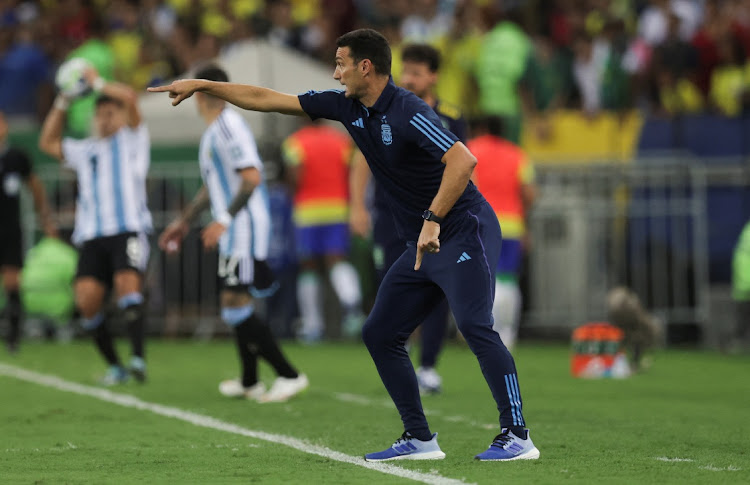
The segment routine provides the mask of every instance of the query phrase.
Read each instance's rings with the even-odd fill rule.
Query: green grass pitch
[[[569,351],[565,346],[526,344],[516,351],[525,415],[542,458],[532,462],[478,463],[471,458],[486,447],[497,432],[497,413],[473,355],[466,347],[448,346],[438,365],[444,379],[444,393],[422,399],[430,422],[447,457],[442,461],[390,461],[400,469],[419,471],[424,481],[439,483],[448,479],[481,484],[503,483],[544,484],[750,483],[750,359],[706,352],[666,351],[656,354],[653,367],[644,374],[623,381],[580,381],[569,377]],[[416,483],[410,479],[304,452],[285,445],[195,425],[180,420],[6,376],[0,375],[0,483],[197,483],[342,483],[349,484]],[[331,344],[309,347],[288,344],[285,349],[295,364],[310,377],[311,387],[304,395],[284,404],[263,404],[223,398],[216,390],[219,380],[236,376],[237,362],[232,341],[197,342],[152,342],[149,347],[150,380],[146,385],[128,384],[111,390],[146,401],[208,416],[251,430],[283,435],[355,457],[387,447],[403,432],[399,420],[363,345]],[[103,368],[89,341],[63,345],[27,343],[15,358],[0,351],[0,362],[93,387]],[[263,367],[264,379],[270,383],[272,372]]]

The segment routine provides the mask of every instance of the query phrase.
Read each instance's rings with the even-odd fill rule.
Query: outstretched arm
[[[202,231],[202,238],[205,248],[210,249],[217,245],[222,234],[227,230],[236,214],[246,206],[248,201],[254,190],[262,182],[262,177],[260,172],[257,168],[249,167],[238,171],[241,178],[241,184],[229,206],[226,213],[218,214],[213,222]]]
[[[220,98],[243,109],[262,112],[275,112],[301,116],[306,114],[302,108],[297,96],[278,92],[267,88],[256,86],[233,83],[217,82],[198,79],[175,80],[170,85],[148,88],[149,92],[168,92],[174,107],[198,91]]]

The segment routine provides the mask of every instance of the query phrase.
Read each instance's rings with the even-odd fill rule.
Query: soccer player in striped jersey
[[[39,143],[41,150],[61,161],[64,167],[75,171],[78,179],[78,194],[73,241],[79,248],[80,255],[75,284],[75,302],[83,318],[83,327],[92,334],[98,349],[110,367],[101,383],[108,386],[128,380],[128,370],[139,381],[145,381],[146,369],[144,357],[145,325],[144,299],[142,294],[143,276],[148,260],[150,248],[147,235],[152,229],[152,220],[147,205],[145,181],[150,162],[150,137],[138,108],[136,93],[125,85],[104,81],[93,68],[84,73],[87,82],[99,95],[96,101],[93,136],[81,140],[63,137],[65,115],[70,101],[61,95],[57,98],[43,125]],[[103,308],[109,289],[114,289],[118,306],[127,325],[133,353],[127,370],[123,365],[116,351]]]
[[[255,313],[251,292],[267,292],[274,287],[273,277],[266,262],[270,239],[270,217],[266,190],[263,181],[262,165],[252,133],[240,115],[226,105],[225,101],[207,94],[200,94],[195,98],[199,113],[208,126],[201,139],[199,157],[200,169],[204,184],[182,215],[168,226],[159,238],[160,247],[168,252],[176,252],[190,225],[205,208],[211,207],[213,222],[204,229],[202,238],[205,249],[219,247],[219,264],[218,273],[223,282],[221,298],[221,320],[234,329],[242,370],[240,379],[221,382],[219,389],[224,396],[242,397],[263,402],[284,401],[307,388],[308,381],[306,376],[297,372],[283,355],[267,324]],[[257,363],[258,357],[265,358],[279,376],[267,392],[264,383],[258,379]],[[228,76],[221,68],[209,65],[203,68],[196,74],[197,78],[228,83]]]

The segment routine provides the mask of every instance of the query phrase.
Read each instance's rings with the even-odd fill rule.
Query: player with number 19
[[[65,114],[71,100],[61,91],[43,125],[39,143],[40,149],[61,161],[64,167],[75,171],[78,179],[78,194],[73,241],[79,248],[80,255],[75,284],[75,302],[83,318],[83,327],[92,334],[97,347],[110,367],[101,382],[106,386],[126,382],[130,373],[139,381],[145,380],[146,370],[144,357],[145,325],[144,299],[142,292],[143,276],[149,257],[148,233],[152,231],[152,222],[146,199],[146,177],[150,162],[150,138],[138,108],[136,93],[125,85],[104,81],[93,68],[88,68],[83,75],[90,88],[98,93],[94,117],[94,132],[91,137],[79,140],[63,136]],[[106,295],[113,287],[118,306],[127,324],[132,346],[132,356],[128,370],[123,366],[116,351],[103,309]]]
[[[234,330],[241,366],[241,378],[220,382],[219,390],[224,396],[268,402],[285,401],[308,387],[307,377],[297,372],[284,356],[269,327],[255,312],[252,295],[261,296],[274,290],[275,282],[266,261],[269,252],[271,223],[262,165],[252,132],[239,114],[228,107],[226,101],[210,95],[201,93],[196,96],[197,110],[208,127],[201,138],[199,153],[199,161],[203,185],[194,199],[178,218],[169,225],[158,239],[160,247],[170,253],[177,251],[192,222],[209,206],[214,220],[202,232],[203,245],[207,250],[218,246],[219,258],[218,275],[222,281],[221,302],[221,319]],[[228,82],[227,74],[217,66],[207,64],[196,73],[197,78],[218,82]],[[258,377],[258,357],[265,359],[278,375],[269,391]]]

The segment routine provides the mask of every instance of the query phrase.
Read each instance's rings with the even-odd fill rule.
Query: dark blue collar
[[[382,113],[386,111],[390,105],[398,89],[395,84],[391,75],[388,82],[381,93],[375,104],[369,109],[377,112]]]

